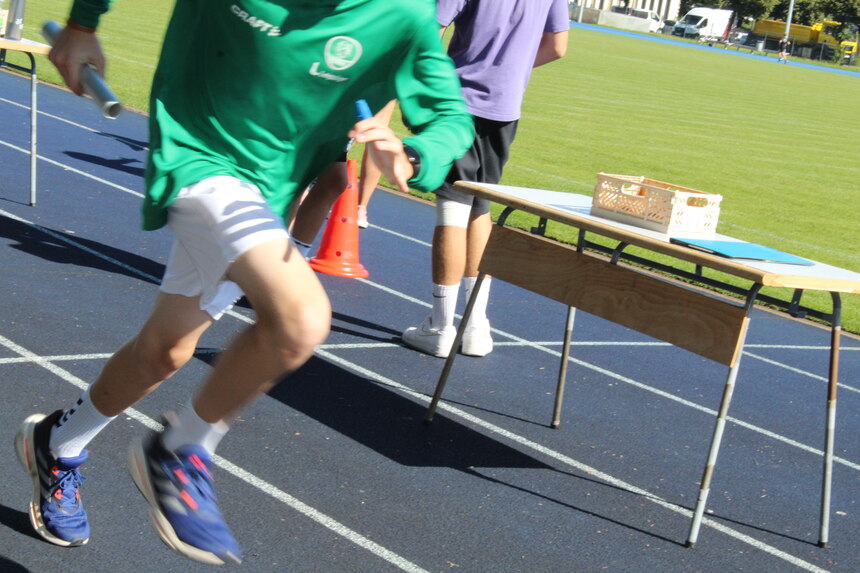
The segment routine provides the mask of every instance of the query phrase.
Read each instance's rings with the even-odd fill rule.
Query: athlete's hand
[[[353,138],[356,143],[364,143],[371,159],[390,182],[395,185],[403,192],[409,192],[408,180],[413,177],[413,168],[403,149],[403,144],[385,122],[374,117],[357,122],[347,136]]]
[[[77,95],[83,95],[83,88],[80,81],[80,72],[83,65],[88,64],[94,67],[99,74],[104,77],[106,65],[105,57],[100,44],[95,34],[77,30],[67,27],[58,34],[49,55],[49,59],[59,71],[68,87]]]

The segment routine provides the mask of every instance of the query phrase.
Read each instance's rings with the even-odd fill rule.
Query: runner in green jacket
[[[369,0],[321,0],[314,2],[276,2],[253,0],[238,2],[179,0],[167,31],[151,94],[151,160],[147,175],[147,200],[144,207],[146,229],[158,228],[166,223],[165,208],[181,188],[213,174],[230,174],[256,185],[278,213],[343,151],[348,130],[355,122],[354,101],[365,98],[375,113],[396,95],[403,113],[416,135],[403,141],[421,155],[421,171],[408,185],[432,192],[443,182],[451,163],[467,149],[473,134],[450,62],[440,46],[437,26],[427,24],[434,18],[435,4],[428,1],[381,2]],[[72,8],[72,20],[94,29],[110,0],[78,0]],[[77,69],[74,61],[66,72],[73,90]]]
[[[469,148],[474,134],[453,67],[439,43],[433,0],[177,0],[153,83],[150,110],[150,146],[143,216],[145,230],[169,225],[176,238],[153,311],[138,334],[111,357],[96,380],[69,409],[27,417],[16,435],[16,452],[35,483],[30,518],[38,534],[58,545],[81,545],[89,539],[89,525],[79,497],[80,468],[87,457],[86,444],[115,417],[157,387],[191,359],[200,335],[244,293],[254,308],[258,319],[228,346],[187,408],[165,415],[166,429],[132,446],[128,466],[135,483],[149,502],[159,535],[172,548],[196,560],[211,563],[240,560],[240,549],[216,504],[210,472],[214,450],[241,408],[307,361],[329,332],[331,313],[328,299],[316,276],[291,243],[283,218],[301,189],[342,154],[349,137],[365,145],[387,178],[405,190],[410,186],[429,191],[441,185],[453,161]],[[67,27],[57,38],[50,56],[71,89],[80,95],[79,70],[83,63],[105,70],[104,56],[94,33],[109,0],[74,0]],[[385,124],[373,118],[356,122],[355,100],[366,99],[375,112],[395,97],[415,135],[401,142]]]

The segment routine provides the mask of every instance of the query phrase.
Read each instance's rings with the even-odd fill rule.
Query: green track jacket
[[[471,117],[466,111],[453,65],[441,47],[433,0],[177,0],[153,81],[150,104],[150,152],[146,172],[147,191],[143,207],[143,228],[156,229],[166,224],[166,209],[180,189],[209,176],[230,175],[257,185],[273,209],[282,216],[305,187],[343,153],[349,129],[356,121],[355,100],[366,99],[374,113],[395,97],[414,135],[403,140],[420,154],[423,167],[409,185],[424,191],[434,191],[443,181],[453,161],[467,151],[475,134]],[[111,0],[75,0],[70,16],[81,25],[96,27]]]

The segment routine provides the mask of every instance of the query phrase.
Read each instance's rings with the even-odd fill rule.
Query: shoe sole
[[[467,327],[461,342],[461,353],[465,355],[476,357],[481,357],[485,356],[493,351],[494,346],[490,328],[488,324],[483,328],[471,328]]]
[[[127,458],[127,468],[135,484],[146,500],[150,508],[150,516],[157,533],[163,542],[170,548],[187,557],[196,561],[208,564],[221,565],[227,562],[220,555],[191,546],[180,540],[169,521],[159,508],[156,498],[156,494],[146,468],[147,463],[144,448],[144,441],[140,438],[130,449]],[[235,556],[230,555],[230,562],[241,563],[241,559]]]
[[[441,349],[437,348],[426,348],[419,345],[421,344],[415,344],[411,341],[404,337],[401,337],[401,339],[407,347],[437,358],[448,358],[452,348],[449,348],[447,352]]]
[[[493,346],[492,341],[489,345],[485,344],[473,343],[469,344],[463,341],[461,345],[461,354],[474,357],[483,357],[492,352]]]
[[[447,358],[453,350],[453,337],[447,349],[442,349],[440,344],[432,344],[422,345],[431,336],[419,334],[422,332],[415,327],[410,327],[401,334],[401,341],[408,347],[423,353],[439,358]]]
[[[23,422],[15,436],[15,448],[18,459],[22,466],[32,476],[34,487],[32,497],[29,504],[28,512],[31,524],[35,531],[44,539],[55,545],[67,547],[81,546],[87,543],[90,539],[68,541],[57,537],[48,531],[44,524],[40,508],[41,498],[41,486],[38,474],[34,450],[30,446],[34,439],[35,426],[47,416],[43,414],[33,414]]]

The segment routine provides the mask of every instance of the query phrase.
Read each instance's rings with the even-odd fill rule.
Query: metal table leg
[[[30,74],[30,194],[29,205],[33,206],[36,202],[36,194],[37,146],[37,82],[36,63],[34,54],[28,51],[24,51],[30,62],[30,67],[28,68],[8,62],[6,59],[7,49],[0,49],[0,67],[6,67]]]
[[[838,370],[841,330],[841,299],[840,294],[832,291],[833,311],[831,322],[831,347],[828,382],[827,399],[825,439],[820,517],[820,524],[819,547],[826,547],[829,540],[829,530],[833,463],[836,425],[836,414],[838,378]]]
[[[424,423],[429,424],[432,420],[434,415],[458,351],[462,338],[476,299],[487,273],[479,272],[476,282],[473,288],[465,309],[454,340],[451,351],[446,360],[445,365],[439,379],[432,399],[424,418]]]
[[[714,429],[707,461],[703,473],[698,497],[686,543],[687,547],[693,547],[697,540],[707,501],[724,430],[726,424],[727,414],[731,401],[739,368],[742,353],[738,353],[738,357],[731,366],[729,370]],[[748,294],[745,305],[747,316],[747,323],[743,325],[743,330],[739,337],[739,348],[743,348],[748,329],[748,318],[761,285],[755,285]]]
[[[27,53],[30,60],[31,97],[30,116],[30,198],[29,204],[33,207],[36,203],[37,151],[37,79],[35,58],[32,53]]]
[[[553,428],[557,428],[560,424],[560,416],[566,382],[566,377],[569,361],[569,353],[576,308],[568,306],[568,311],[560,366],[551,426]]]

